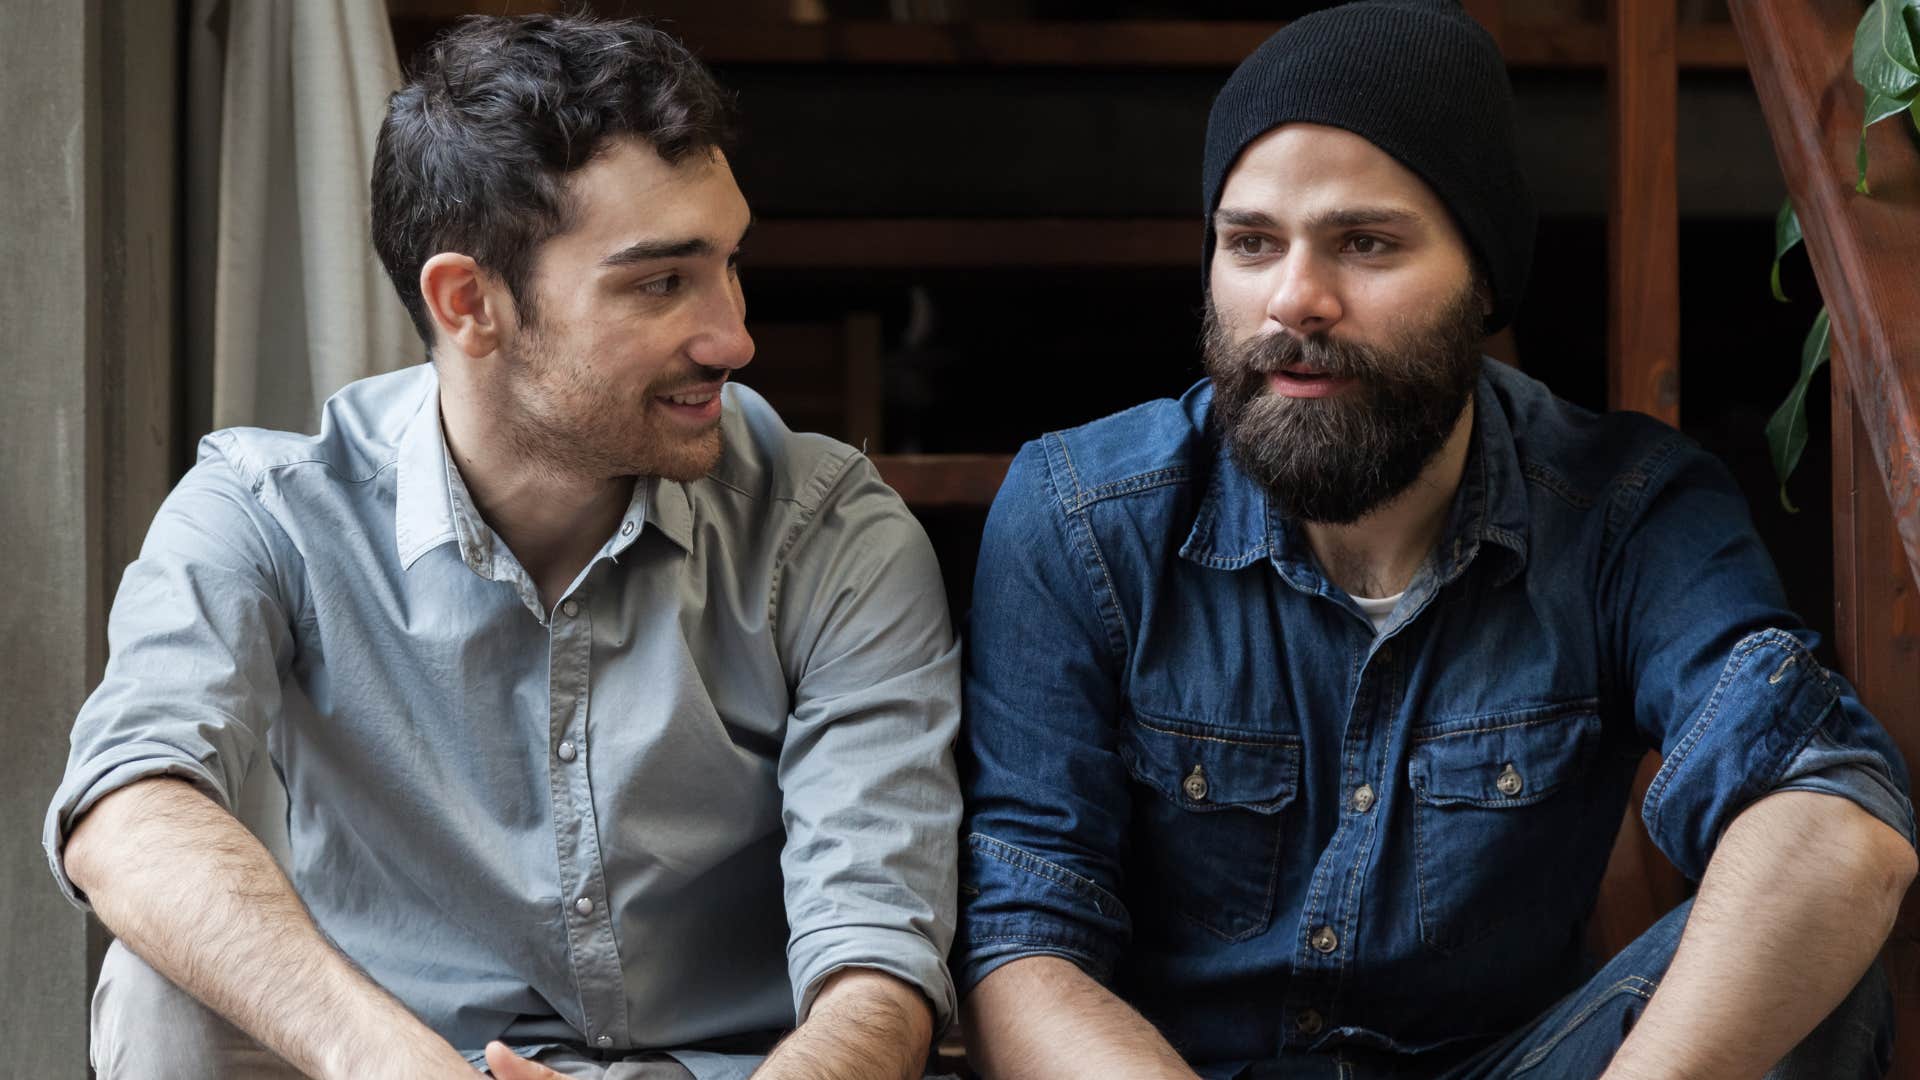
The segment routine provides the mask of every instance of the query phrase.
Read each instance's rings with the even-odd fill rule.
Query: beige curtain
[[[185,376],[188,436],[235,424],[313,432],[325,397],[354,379],[404,366],[424,354],[369,242],[368,185],[374,146],[387,97],[401,80],[383,0],[193,0],[188,35]]]

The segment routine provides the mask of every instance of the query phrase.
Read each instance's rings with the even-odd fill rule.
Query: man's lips
[[[1354,384],[1356,379],[1349,376],[1334,376],[1316,372],[1301,363],[1267,374],[1268,384],[1276,394],[1293,398],[1316,398],[1328,396],[1342,392]]]
[[[653,401],[664,408],[670,413],[692,421],[710,420],[718,417],[721,410],[723,382],[678,388],[667,393],[653,395]]]

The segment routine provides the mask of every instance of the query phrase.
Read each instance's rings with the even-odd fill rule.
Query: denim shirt
[[[1651,747],[1665,756],[1642,811],[1656,845],[1692,880],[1701,877],[1721,832],[1753,800],[1788,787],[1846,796],[1912,839],[1906,771],[1891,741],[1844,681],[1813,660],[1814,637],[1790,612],[1740,493],[1715,459],[1672,430],[1637,414],[1591,416],[1511,368],[1488,361],[1478,385],[1470,457],[1439,541],[1381,631],[1317,566],[1302,532],[1236,465],[1208,426],[1208,386],[1028,444],[1017,457],[989,517],[978,569],[965,677],[962,776],[968,795],[955,974],[963,992],[1009,960],[1041,953],[1070,959],[1134,1004],[1206,1075],[1229,1076],[1248,1063],[1350,1042],[1410,1053],[1512,1030],[1588,976],[1583,933],[1642,755]]]

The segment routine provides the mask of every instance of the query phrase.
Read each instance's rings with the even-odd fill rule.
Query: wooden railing
[[[1851,75],[1851,41],[1864,9],[1856,0],[1733,0],[1731,7],[1784,177],[1801,221],[1816,278],[1832,319],[1833,510],[1837,648],[1843,669],[1867,705],[1890,730],[1911,768],[1920,763],[1920,606],[1914,587],[1920,576],[1920,156],[1905,116],[1878,123],[1869,134],[1872,195],[1855,192],[1855,152],[1864,106],[1864,93]],[[1902,1034],[1894,1076],[1920,1076],[1920,900],[1911,892],[1883,958],[1894,986]],[[1782,371],[1794,361],[1783,353]]]

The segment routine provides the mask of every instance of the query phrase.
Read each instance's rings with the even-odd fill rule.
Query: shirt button
[[[1524,780],[1512,764],[1508,763],[1496,779],[1495,786],[1503,794],[1509,797],[1519,794],[1524,789]]]
[[[636,526],[634,522],[630,520],[624,523],[621,529],[621,536],[631,536],[635,530]]]
[[[1375,650],[1374,659],[1380,662],[1389,662],[1392,657],[1392,647],[1388,644],[1382,644]]]
[[[1317,951],[1323,954],[1331,953],[1338,948],[1339,942],[1337,934],[1328,926],[1322,926],[1314,931],[1310,938],[1310,945]]]
[[[603,1034],[595,1038],[595,1044],[600,1047],[605,1048],[611,1046],[613,1041],[611,1037]]]
[[[590,897],[582,896],[575,901],[574,908],[577,913],[582,916],[587,916],[591,915],[594,909],[594,904]]]
[[[1324,1020],[1316,1010],[1308,1009],[1298,1014],[1295,1019],[1296,1030],[1303,1036],[1310,1036],[1317,1035],[1324,1027]]]
[[[1363,784],[1354,791],[1351,800],[1351,805],[1354,812],[1363,814],[1369,811],[1375,803],[1376,797],[1372,787]]]
[[[1191,774],[1186,777],[1182,784],[1183,791],[1193,801],[1204,801],[1208,795],[1209,785],[1202,767],[1196,763]]]
[[[577,602],[571,598],[562,603],[561,608],[564,614],[569,617],[573,617],[577,615],[579,610],[579,606]]]
[[[557,755],[562,762],[573,762],[578,754],[575,744],[570,741],[562,741],[557,748]]]

